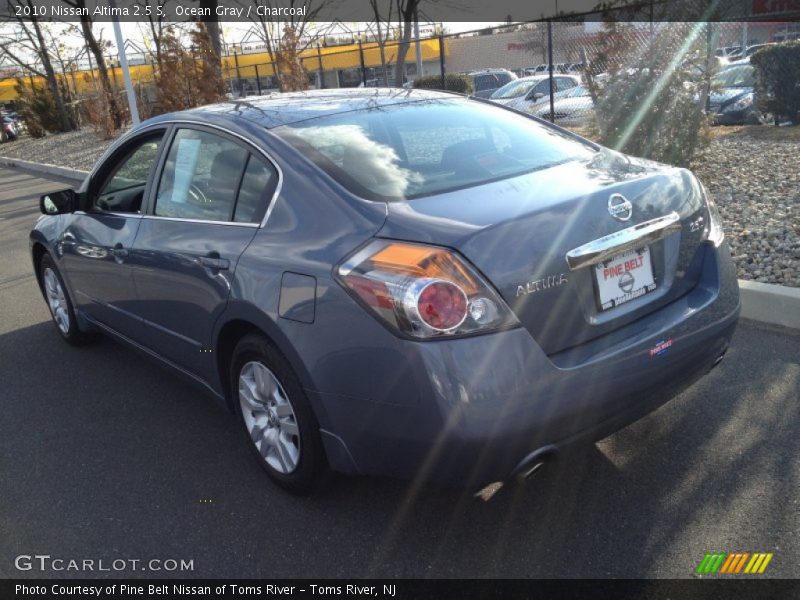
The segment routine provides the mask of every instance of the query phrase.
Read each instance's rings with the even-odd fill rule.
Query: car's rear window
[[[574,160],[586,159],[596,152],[592,146],[512,111],[465,99],[454,98],[383,106],[311,119],[277,128],[273,130],[356,195],[377,200],[396,200],[411,199],[508,178]]]

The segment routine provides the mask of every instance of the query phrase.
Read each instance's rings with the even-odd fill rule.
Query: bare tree
[[[260,26],[255,32],[264,43],[271,62],[275,67],[275,75],[280,89],[283,90],[284,86],[281,73],[277,66],[278,51],[284,53],[283,63],[288,47],[286,43],[281,43],[282,37],[287,27],[292,32],[293,44],[293,52],[298,56],[304,50],[324,32],[316,29],[312,35],[309,24],[315,21],[322,10],[335,4],[336,0],[288,0],[288,8],[293,9],[296,5],[305,7],[305,14],[293,15],[277,18],[270,16],[276,6],[276,2],[268,0],[240,0],[245,3],[251,3],[255,9],[260,5],[266,8],[266,14],[257,14]],[[287,6],[284,1],[280,6]]]
[[[213,51],[210,38],[204,23],[196,22],[188,32],[192,47],[190,52],[182,42],[183,33],[172,25],[165,27],[161,35],[162,49],[162,59],[157,72],[155,82],[159,92],[159,112],[169,112],[221,101],[224,97],[225,84],[218,71],[209,70]]]
[[[27,6],[30,10],[30,28],[27,22],[20,17],[16,17],[16,24],[13,30],[0,38],[0,55],[46,79],[48,87],[55,103],[58,115],[60,129],[65,132],[75,128],[74,123],[67,110],[52,63],[41,25],[38,18],[35,14],[31,0],[15,0],[14,4],[21,6]],[[25,62],[25,54],[35,54],[42,66],[40,70]],[[15,13],[12,2],[8,1],[10,15]]]
[[[135,4],[141,7],[143,13],[146,19],[146,26],[149,30],[149,36],[154,48],[156,64],[161,64],[162,42],[162,36],[167,25],[164,20],[167,13],[165,8],[172,0],[136,0]]]
[[[387,88],[389,85],[389,80],[386,53],[386,44],[391,33],[392,11],[394,4],[390,1],[388,4],[388,13],[382,19],[379,0],[369,0],[375,20],[374,24],[368,24],[366,28],[372,32],[379,49],[383,74],[384,84]]]
[[[112,86],[110,80],[102,46],[95,35],[93,28],[93,20],[86,5],[86,0],[61,0],[68,5],[79,10],[81,30],[85,41],[94,58],[99,74],[101,88],[106,100],[113,125],[115,129],[121,128],[125,120],[124,113]]]
[[[56,63],[58,69],[62,74],[63,79],[66,83],[68,73],[73,83],[72,90],[67,84],[66,89],[67,93],[63,95],[65,104],[70,103],[72,94],[77,94],[77,87],[75,83],[75,71],[77,66],[72,58],[67,55],[68,50],[63,38],[64,38],[62,30],[55,34],[51,25],[44,25],[42,29],[45,35],[47,48],[53,62]]]
[[[221,33],[219,19],[216,13],[218,4],[218,0],[199,0],[200,7],[205,9],[211,17],[209,20],[204,21],[211,43],[214,55],[215,54],[219,60],[222,54],[221,41]]]
[[[395,80],[397,86],[402,86],[405,80],[405,63],[410,44],[413,26],[416,19],[418,10],[421,0],[396,0],[398,23],[400,34],[400,43],[398,47],[398,51]]]
[[[405,64],[418,11],[422,0],[369,0],[376,22],[375,27],[381,32],[381,21],[385,22],[387,29],[382,41],[378,40],[381,51],[381,59],[385,70],[385,62],[384,49],[389,33],[389,25],[392,21],[392,14],[394,10],[397,21],[396,27],[398,43],[395,67],[395,84],[400,87],[405,81]],[[384,81],[388,86],[388,75]],[[385,19],[380,15],[385,14]]]

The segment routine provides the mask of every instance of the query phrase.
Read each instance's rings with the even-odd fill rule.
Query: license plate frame
[[[594,266],[592,276],[594,284],[595,298],[599,312],[604,313],[651,293],[657,289],[650,246],[644,247],[627,251],[614,256]]]

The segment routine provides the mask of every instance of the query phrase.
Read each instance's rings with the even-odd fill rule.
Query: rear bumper
[[[331,419],[324,438],[333,467],[346,472],[439,480],[460,484],[479,484],[508,477],[528,454],[548,444],[560,448],[601,439],[659,407],[708,372],[727,349],[739,315],[738,287],[726,244],[721,249],[707,248],[701,281],[689,294],[654,313],[627,326],[630,336],[604,336],[576,349],[546,356],[524,328],[473,338],[412,344],[424,368],[427,387],[416,404],[373,402],[348,396],[319,394],[317,400],[323,403]]]

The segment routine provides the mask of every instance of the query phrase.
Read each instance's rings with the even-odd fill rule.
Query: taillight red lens
[[[440,331],[450,330],[460,325],[467,316],[467,299],[464,291],[453,283],[442,281],[435,281],[426,285],[417,298],[417,309],[422,320],[431,327]]]
[[[457,335],[474,334],[518,325],[518,321],[505,303],[473,267],[454,251],[434,246],[385,240],[375,240],[346,259],[337,269],[338,280],[382,320],[404,334],[421,340]]]

